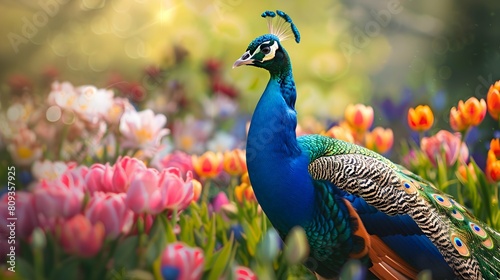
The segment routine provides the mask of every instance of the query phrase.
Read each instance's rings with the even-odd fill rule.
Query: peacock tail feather
[[[394,164],[383,157],[365,148],[339,140],[317,135],[303,136],[298,142],[306,144],[310,150],[311,162],[309,166],[309,172],[314,179],[330,181],[341,189],[361,197],[369,204],[389,215],[408,215],[415,221],[422,231],[438,249],[456,274],[466,279],[500,279],[500,234],[475,218],[472,214],[446,194],[439,190],[429,182],[400,166]]]

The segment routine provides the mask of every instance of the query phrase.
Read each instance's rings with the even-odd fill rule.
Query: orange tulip
[[[366,106],[362,104],[358,104],[354,105],[350,104],[347,107],[345,111],[345,119],[350,126],[354,129],[358,131],[365,131],[369,129],[373,123],[374,117],[374,112],[372,106]]]
[[[473,181],[474,182],[478,181],[477,180],[477,176],[475,172],[474,165],[473,167],[472,163],[470,163],[466,165],[465,164],[461,165],[460,166],[458,169],[458,174],[462,181],[466,182],[468,181],[468,177],[467,172],[470,174]]]
[[[500,138],[495,138],[497,139],[492,139],[490,143],[490,150],[493,151],[493,152],[497,159],[500,159]]]
[[[245,183],[241,183],[240,185],[235,188],[234,192],[236,199],[241,204],[244,200],[253,202],[256,201],[255,195],[252,186]]]
[[[483,120],[486,114],[487,108],[484,99],[479,100],[475,97],[471,97],[464,103],[461,99],[459,102],[457,108],[453,107],[450,112],[450,124],[455,131],[463,131],[467,129],[472,126],[476,126],[480,124]]]
[[[432,111],[428,105],[419,105],[415,108],[410,108],[408,112],[408,123],[411,129],[415,131],[419,131],[421,132],[426,131],[432,127],[434,120],[434,116]]]
[[[223,157],[221,153],[215,153],[211,151],[207,151],[199,157],[194,155],[192,158],[193,167],[196,172],[200,177],[205,178],[213,178],[219,175],[222,170]]]
[[[496,182],[500,181],[500,159],[498,159],[493,150],[489,149],[488,156],[486,164],[486,171],[485,169],[486,177],[492,182]]]
[[[454,107],[452,107],[450,111],[450,124],[451,128],[455,131],[464,131],[469,127],[467,123],[467,120],[465,120],[463,115],[461,114],[459,110],[458,110]]]
[[[386,129],[377,126],[374,130],[367,134],[365,139],[366,147],[379,153],[384,153],[388,151],[392,148],[394,140],[393,132],[390,128]]]
[[[322,135],[342,140],[347,142],[354,143],[354,138],[351,131],[349,127],[341,126],[334,126],[327,131],[322,133]]]
[[[202,189],[202,185],[198,180],[194,179],[192,179],[193,191],[193,197],[192,201],[194,202],[198,201],[199,198],[201,194]]]
[[[255,195],[249,179],[248,172],[245,172],[241,177],[241,184],[235,188],[234,192],[236,200],[241,203],[243,202],[243,198],[248,201],[256,201]]]
[[[500,81],[498,81],[493,85],[491,85],[487,95],[487,105],[489,114],[496,120],[498,120],[500,116]]]
[[[224,153],[223,162],[223,169],[229,174],[234,176],[235,175],[240,175],[246,172],[247,168],[246,164],[245,153],[243,150],[239,149],[235,149],[231,151],[229,151]]]

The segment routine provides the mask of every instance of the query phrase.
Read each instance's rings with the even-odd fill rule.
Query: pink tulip
[[[94,225],[99,222],[103,223],[107,238],[115,238],[121,234],[127,234],[130,232],[133,222],[134,213],[125,206],[125,193],[119,193],[121,194],[95,192],[89,202],[85,211],[85,215]]]
[[[445,130],[441,130],[435,135],[431,137],[426,137],[422,138],[421,143],[421,148],[426,154],[428,158],[435,167],[436,165],[436,157],[440,156],[444,153],[444,161],[447,166],[452,166],[456,162],[460,153],[460,159],[462,162],[466,162],[469,156],[469,152],[467,146],[462,142],[461,148],[460,145],[461,142],[459,134],[453,134],[450,132]]]
[[[138,173],[133,178],[127,193],[126,204],[136,213],[145,213],[156,214],[168,209],[174,209],[183,210],[193,199],[192,173],[188,172],[186,182],[180,177],[180,173],[178,169],[171,168],[165,169],[160,173],[154,169],[148,169]]]
[[[119,186],[121,192],[125,192],[128,190],[130,183],[132,177],[139,172],[147,169],[147,168],[143,161],[136,158],[132,158],[127,156],[122,158],[120,157],[117,161],[114,166],[114,172],[112,180],[115,186]]]
[[[174,209],[181,210],[187,207],[191,202],[193,200],[194,194],[192,179],[192,172],[188,171],[186,175],[186,180],[182,179],[179,169],[175,168],[168,168],[163,170],[160,176],[159,186],[161,190],[163,207],[167,209],[173,210]]]
[[[161,269],[164,279],[193,280],[201,279],[204,266],[204,258],[203,251],[199,248],[193,248],[188,246],[181,242],[177,242],[168,245],[162,253],[161,262]]]
[[[120,166],[125,172],[125,173],[130,175],[136,172],[137,171],[146,170],[147,168],[144,162],[136,158],[125,156],[126,157],[121,157],[116,161],[115,166]]]
[[[71,174],[66,174],[56,180],[49,182],[43,181],[36,186],[34,190],[34,202],[36,213],[46,219],[59,218],[70,218],[72,217],[81,211],[84,197],[83,180],[76,179],[79,178],[70,173]]]
[[[17,218],[16,223],[15,229],[17,238],[26,238],[30,236],[34,228],[38,225],[36,217],[36,213],[34,209],[34,198],[33,193],[22,191],[18,191],[15,195],[15,211],[11,212],[9,209],[9,194],[7,193],[3,195],[0,201],[0,216],[2,220],[0,223],[1,228],[7,228],[7,224],[9,224],[8,218]],[[7,242],[7,239],[3,240]]]
[[[99,191],[104,192],[121,192],[117,190],[121,187],[113,184],[112,180],[114,172],[112,167],[107,162],[105,165],[98,163],[92,165],[89,170],[85,178],[87,188],[90,193],[99,192]]]
[[[191,156],[181,151],[176,151],[172,153],[165,156],[157,161],[155,165],[158,169],[168,168],[173,167],[178,168],[181,172],[181,174],[185,174],[189,171],[194,171]]]
[[[61,245],[67,253],[85,257],[90,257],[94,256],[98,253],[102,246],[105,233],[105,229],[102,223],[99,222],[94,225],[84,216],[79,214],[61,224],[59,240]]]
[[[137,174],[132,180],[130,186],[128,190],[126,199],[126,203],[130,209],[131,209],[136,213],[147,213],[156,214],[161,212],[161,196],[160,191],[158,187],[158,172],[153,169],[148,169]]]
[[[256,280],[258,279],[256,275],[250,268],[242,266],[237,266],[235,269],[234,274],[235,272],[235,279],[240,280]]]

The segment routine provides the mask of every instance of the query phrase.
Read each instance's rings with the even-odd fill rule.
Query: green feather
[[[403,166],[396,165],[384,157],[365,148],[339,140],[322,136],[315,135],[300,137],[299,144],[309,149],[311,162],[308,169],[312,177],[317,180],[328,180],[347,192],[358,195],[377,209],[390,215],[407,214],[412,217],[420,228],[435,245],[456,274],[466,279],[500,279],[500,234],[478,220],[464,207],[455,202],[451,197],[439,190],[429,182],[407,170]]]

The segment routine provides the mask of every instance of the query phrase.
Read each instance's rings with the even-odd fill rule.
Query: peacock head
[[[281,42],[293,35],[298,44],[300,41],[300,35],[298,30],[295,25],[287,14],[279,10],[275,12],[269,11],[264,12],[261,16],[268,19],[268,26],[270,33],[258,37],[250,43],[245,53],[234,63],[233,68],[243,65],[250,65],[266,69],[267,70],[272,73],[276,73],[290,65],[289,59],[286,50],[282,47]],[[272,22],[276,15],[278,15],[281,21],[275,29]],[[291,24],[289,29],[283,22]]]

